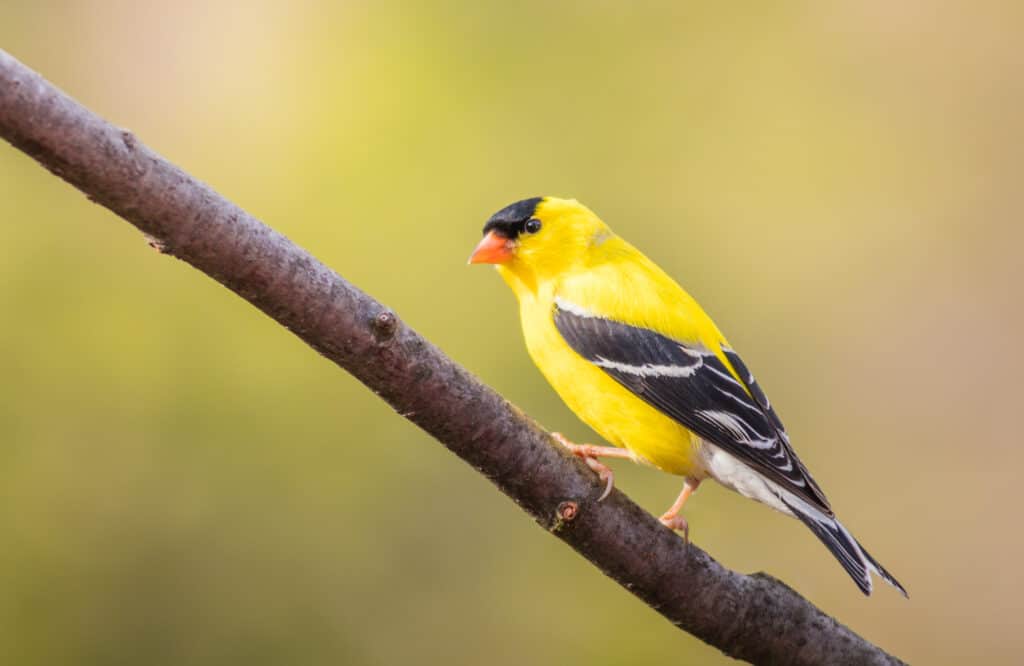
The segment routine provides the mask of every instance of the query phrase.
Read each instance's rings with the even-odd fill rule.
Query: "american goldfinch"
[[[686,532],[689,526],[679,512],[703,480],[709,477],[740,494],[802,521],[829,549],[865,594],[871,594],[873,572],[907,596],[904,588],[853,537],[836,518],[825,495],[794,452],[782,422],[744,362],[698,303],[658,266],[605,225],[591,210],[574,200],[540,196],[513,203],[494,214],[483,227],[483,238],[470,257],[470,263],[492,263],[517,297],[527,350],[538,368],[571,410],[613,446],[575,444],[556,434],[556,439],[584,461],[606,481],[605,497],[612,487],[613,473],[598,458],[626,458],[685,478],[681,494],[660,519],[665,526]]]

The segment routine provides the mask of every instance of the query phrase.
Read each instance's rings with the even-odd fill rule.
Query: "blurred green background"
[[[799,450],[848,526],[910,590],[909,602],[883,585],[867,600],[804,526],[714,486],[688,505],[694,540],[732,568],[775,574],[872,641],[915,663],[1012,662],[1023,651],[1019,480],[1024,444],[1014,419],[1021,410],[1021,149],[1024,129],[1020,2],[644,3],[241,3],[7,2],[0,21],[0,46],[97,111],[293,239],[375,297],[544,424],[582,441],[592,437],[549,389],[523,350],[512,296],[492,271],[464,265],[487,216],[511,201],[538,194],[578,197],[701,298],[766,386]],[[483,479],[277,325],[195,270],[154,253],[136,231],[3,143],[0,152],[0,660],[4,664],[546,664],[727,663],[716,651],[680,632],[548,535]],[[676,478],[616,462],[619,486],[653,512],[663,510],[679,490]]]

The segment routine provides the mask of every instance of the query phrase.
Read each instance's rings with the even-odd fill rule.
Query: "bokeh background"
[[[578,197],[701,298],[766,386],[804,458],[853,532],[909,587],[909,602],[884,585],[868,600],[802,525],[713,486],[688,505],[694,539],[731,568],[775,574],[868,638],[914,663],[1013,662],[1024,649],[1020,522],[1022,333],[1023,4],[861,0],[820,3],[436,3],[4,1],[0,46],[300,244],[401,314],[408,322],[547,426],[583,441],[592,437],[548,388],[523,350],[512,296],[489,269],[464,265],[485,218],[508,202],[538,194]],[[154,253],[134,229],[2,143],[0,159],[0,660],[4,664],[710,664],[730,661],[676,629],[541,530],[489,483],[267,318],[188,266]],[[617,463],[619,486],[655,513],[674,499],[679,480]]]

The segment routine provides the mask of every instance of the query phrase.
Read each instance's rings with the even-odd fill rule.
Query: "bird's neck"
[[[509,287],[513,292],[520,303],[524,303],[524,299],[529,300],[536,298],[539,282],[534,272],[522,264],[516,265],[497,265],[496,267],[499,273]]]

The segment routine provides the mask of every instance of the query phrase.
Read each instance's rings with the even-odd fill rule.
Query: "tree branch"
[[[676,625],[731,656],[759,663],[823,664],[896,664],[900,662],[826,615],[780,581],[763,574],[748,576],[727,570],[695,545],[690,546],[618,491],[599,504],[600,485],[592,471],[558,447],[538,425],[398,319],[394,313],[338,276],[296,245],[140,143],[131,132],[111,126],[0,49],[0,136],[149,236],[159,249],[194,266],[240,295],[360,381],[493,482],[543,526]]]

